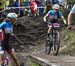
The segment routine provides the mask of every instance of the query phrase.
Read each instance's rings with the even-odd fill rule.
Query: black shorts
[[[13,52],[12,51],[12,46],[9,44],[10,34],[5,34],[5,40],[2,41],[2,48],[9,53]]]
[[[52,25],[52,23],[56,23],[57,21],[57,19],[51,19],[53,20],[48,20],[47,23],[48,25]]]

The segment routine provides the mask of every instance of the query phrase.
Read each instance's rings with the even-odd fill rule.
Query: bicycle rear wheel
[[[46,46],[45,50],[46,54],[50,54],[52,45],[52,34],[49,35],[49,40],[46,40],[46,43],[45,48]]]
[[[54,56],[58,56],[57,55],[59,51],[60,43],[60,34],[57,30],[56,33],[52,33],[54,34],[53,37],[53,42],[52,51],[54,52],[52,52]]]

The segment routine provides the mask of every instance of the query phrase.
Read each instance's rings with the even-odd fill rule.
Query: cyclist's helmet
[[[61,7],[57,4],[55,4],[51,7],[54,9],[59,9]]]
[[[19,16],[15,13],[9,13],[8,12],[7,17],[12,19],[13,18],[15,19]]]

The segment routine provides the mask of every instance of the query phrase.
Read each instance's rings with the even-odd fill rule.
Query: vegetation
[[[40,66],[40,65],[34,62],[32,62],[32,61],[29,57],[28,60],[27,66]]]

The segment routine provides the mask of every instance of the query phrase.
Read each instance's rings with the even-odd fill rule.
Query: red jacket
[[[35,14],[37,13],[37,6],[36,2],[30,2],[30,7],[31,11]]]

